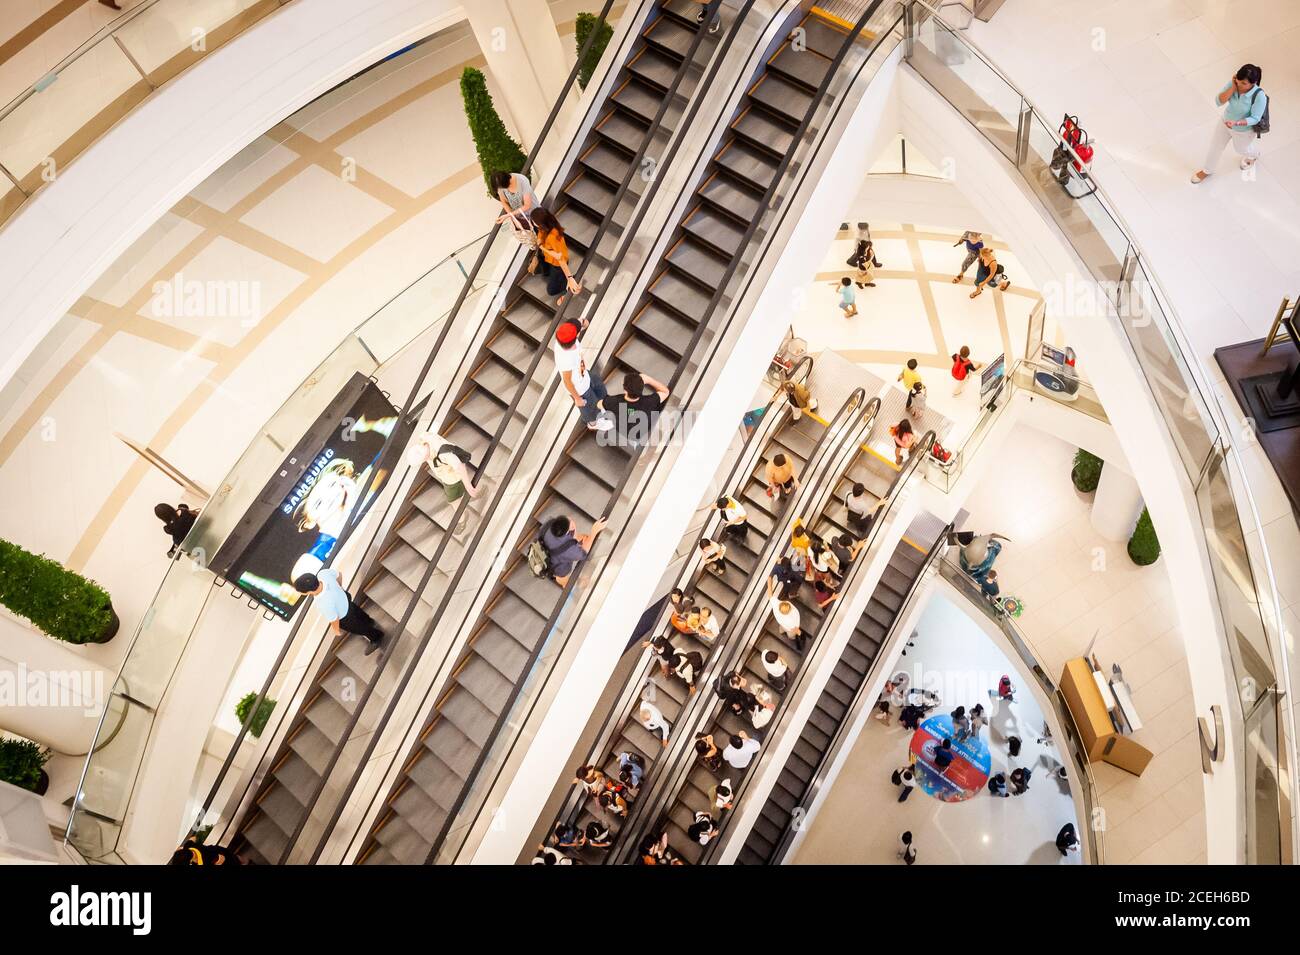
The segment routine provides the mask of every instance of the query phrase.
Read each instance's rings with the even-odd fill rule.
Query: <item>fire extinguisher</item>
[[[1066,114],[1058,130],[1060,142],[1054,150],[1051,163],[1051,168],[1061,186],[1067,188],[1070,177],[1069,170],[1072,166],[1080,179],[1087,179],[1089,170],[1094,153],[1094,148],[1088,135],[1079,123],[1079,117]]]

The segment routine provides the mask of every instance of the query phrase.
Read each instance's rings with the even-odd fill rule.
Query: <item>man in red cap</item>
[[[601,414],[597,403],[607,396],[606,386],[600,376],[593,370],[589,369],[582,353],[580,334],[587,324],[568,319],[560,324],[556,332],[553,349],[557,370],[564,386],[578,408],[582,419],[591,431],[606,431],[614,426],[611,416]]]

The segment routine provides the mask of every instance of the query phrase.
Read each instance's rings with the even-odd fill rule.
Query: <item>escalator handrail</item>
[[[696,753],[690,741],[710,706],[712,694],[698,693],[689,699],[672,728],[678,743],[665,760],[656,762],[643,779],[635,807],[620,828],[617,839],[602,861],[606,864],[627,860],[646,832],[647,824],[657,824],[664,810],[679,789],[679,784],[695,762]],[[731,635],[711,658],[706,671],[697,682],[710,687],[715,675],[728,672],[737,656],[733,651],[739,636],[747,632],[756,615],[760,618],[767,605],[766,589],[774,562],[790,545],[790,524],[776,523],[755,565],[755,571],[728,617],[728,629]],[[856,438],[865,421],[872,421],[879,408],[878,397],[867,402],[865,388],[858,386],[850,394],[827,425],[808,461],[803,483],[804,496],[815,494],[826,476],[825,472],[837,458],[847,438]],[[841,434],[836,433],[863,409],[858,425]],[[795,499],[790,498],[782,510],[783,517]],[[665,781],[656,791],[655,784],[661,780]]]
[[[274,680],[305,619],[313,598],[307,596],[277,658],[232,743],[226,758],[191,828],[191,836],[198,831],[227,775],[256,715],[260,710]],[[399,412],[399,421],[409,421],[416,398],[464,303],[475,283],[502,225],[497,221],[490,231],[456,298],[419,374]],[[521,173],[528,173],[570,94],[585,60],[613,7],[614,0],[605,0],[594,27],[578,53],[577,58],[551,108],[525,159]],[[324,565],[328,568],[343,549],[359,522],[346,524]],[[387,437],[376,455],[376,461],[382,461],[390,452],[401,427],[395,427]],[[364,579],[369,564],[358,567],[354,580]],[[599,102],[594,97],[587,110],[598,107]],[[236,820],[232,819],[226,826],[226,832]]]
[[[367,745],[308,862],[316,863],[367,765],[370,756],[412,676],[416,663],[429,643],[463,573],[475,556],[476,546],[466,546],[455,578],[450,580],[388,704]],[[700,26],[635,155],[629,163],[623,179],[573,279],[579,280],[597,256],[599,243],[613,221],[646,152],[692,63],[706,31]],[[485,475],[487,466],[503,440],[543,358],[550,353],[549,345],[578,293],[568,293],[554,315],[475,471]],[[380,662],[350,717],[344,733],[314,791],[280,860],[286,859],[300,835],[370,697],[386,669],[397,641],[393,638],[382,651]],[[403,633],[453,536],[450,532],[464,517],[473,500],[468,494],[462,497],[394,632]],[[657,175],[650,188],[640,197],[637,205],[640,215],[625,231],[622,242],[611,261],[606,276],[614,276],[663,178]],[[555,378],[538,403],[518,446],[521,450],[534,436],[559,385]],[[482,509],[486,518],[500,503],[522,455],[516,454],[496,489],[492,503]],[[609,286],[608,280],[592,297],[587,307],[594,309]],[[673,135],[675,143],[680,143],[689,124],[683,121]],[[478,545],[489,524],[483,520],[473,542]],[[725,51],[720,44],[713,56],[715,63],[720,64]],[[708,15],[714,15],[722,0],[710,0]],[[696,107],[702,101],[702,94],[694,97]]]
[[[942,555],[946,547],[946,537],[955,528],[951,522],[939,535],[928,550],[920,568],[908,588],[893,623],[882,641],[882,652],[872,664],[818,763],[813,769],[813,777],[800,795],[796,808],[803,808],[805,812],[815,801],[818,793],[825,780],[825,770],[838,751],[844,738],[853,722],[852,715],[860,709],[860,701],[871,685],[872,676],[885,658],[884,649],[888,644],[896,627],[905,619],[908,608],[919,590],[927,572]],[[780,839],[768,864],[778,865],[798,830],[793,819],[782,831]],[[753,776],[747,775],[737,790],[735,804],[729,815],[734,815],[740,804],[747,783]],[[704,858],[709,860],[722,843],[721,834],[706,850]],[[790,689],[796,689],[802,682],[802,669]],[[869,546],[862,551],[864,555],[870,552]],[[797,727],[787,727],[784,731],[793,731]],[[789,695],[783,694],[783,704]]]
[[[796,143],[805,136],[816,113],[816,108],[836,71],[867,23],[884,0],[872,0],[871,4],[842,46],[823,83],[811,101],[807,113],[792,141]],[[794,155],[794,146],[782,160],[763,199],[758,208],[770,207],[776,191]],[[885,39],[902,23],[901,13],[889,25],[887,29],[876,34],[874,44],[858,70],[858,74],[873,60],[876,52]],[[718,292],[702,314],[709,315],[734,275],[740,263],[739,255],[723,276]],[[743,248],[749,243],[763,218],[761,214],[752,221],[738,247]],[[848,97],[840,97],[831,110],[831,115],[821,129],[828,130]],[[756,270],[750,270],[745,280],[744,289],[739,291],[732,303],[739,303],[752,284]],[[792,194],[798,191],[806,180],[812,163],[805,163]],[[690,347],[694,348],[702,334],[705,322],[701,322],[691,340]],[[544,644],[530,657],[525,670],[535,665]],[[788,204],[779,214],[775,229],[783,224],[790,206]],[[560,607],[564,607],[575,581],[571,581],[564,592]],[[620,483],[615,499],[621,496],[631,472]],[[518,696],[517,688],[507,700],[507,713]],[[553,634],[558,612],[548,622],[548,632]],[[585,605],[575,613],[575,619],[585,611]],[[680,367],[671,381],[676,382],[681,373]],[[689,406],[689,401],[681,401],[683,407]],[[616,532],[616,538],[621,541],[621,532]],[[612,549],[618,547],[616,543],[608,546]],[[647,261],[646,268],[655,264]],[[693,388],[698,389],[700,383],[696,382]]]

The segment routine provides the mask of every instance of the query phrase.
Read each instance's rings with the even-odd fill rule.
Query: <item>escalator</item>
[[[422,469],[378,553],[378,560],[353,596],[388,635],[384,653],[365,657],[365,641],[345,635],[330,646],[231,846],[242,855],[258,862],[284,862],[304,836],[304,828],[323,792],[338,800],[334,769],[348,740],[383,727],[375,714],[394,691],[401,673],[412,668],[446,587],[425,585],[435,560],[438,574],[448,578],[468,561],[469,535],[496,503],[492,481],[482,482],[480,495],[463,508],[447,499],[442,487]],[[613,241],[627,224],[636,197],[619,190],[636,177],[629,172],[655,136],[670,135],[685,111],[680,78],[700,70],[691,53],[707,48],[695,22],[698,3],[671,0],[651,9],[590,132],[544,202],[565,225],[574,273],[590,258],[608,267]],[[525,397],[535,404],[543,389],[533,373],[557,310],[541,276],[529,275],[519,261],[503,306],[440,429],[444,439],[469,451],[478,468],[491,453],[506,461],[515,453],[527,421]],[[481,645],[485,660],[513,675],[527,654],[517,643],[488,636]]]
[[[765,600],[755,606],[732,642],[729,671],[739,672],[747,682],[747,691],[767,697],[780,713],[783,697],[819,644],[818,636],[834,603],[820,608],[812,585],[804,583],[791,601],[798,609],[803,639],[801,646],[783,635]],[[661,790],[656,798],[668,808],[659,810],[657,819],[645,830],[657,838],[667,833],[669,846],[677,857],[689,864],[699,864],[706,854],[706,848],[690,838],[687,832],[697,811],[709,811],[716,820],[723,816],[712,796],[720,782],[729,781],[732,793],[740,793],[745,776],[753,770],[754,762],[742,771],[725,763],[713,769],[694,757],[684,777],[670,782],[671,797]],[[898,473],[896,468],[867,447],[875,415],[857,436],[858,450],[849,466],[840,473],[814,520],[804,521],[815,538],[827,542],[844,534],[858,538],[848,525],[844,496],[860,482],[877,501],[886,498]],[[768,747],[779,725],[774,721],[766,731],[758,731],[719,700],[712,700],[705,716],[689,732],[711,734],[721,750],[729,739],[743,732]],[[762,654],[772,649],[790,665],[785,689],[777,689],[762,665]],[[779,557],[794,553],[788,539],[775,556]],[[866,560],[865,552],[857,560]],[[842,568],[846,577],[850,568]]]
[[[721,575],[703,570],[691,560],[677,585],[701,607],[708,607],[719,626],[719,637],[713,643],[700,636],[661,626],[654,633],[667,633],[676,650],[683,653],[698,652],[704,662],[696,679],[697,692],[706,692],[734,621],[753,580],[764,578],[780,539],[788,534],[790,494],[775,501],[766,494],[765,469],[776,454],[783,454],[794,466],[795,474],[806,480],[830,432],[827,422],[809,413],[795,420],[784,397],[778,394],[775,414],[780,416],[777,425],[752,433],[722,488],[743,506],[749,516],[750,532],[741,538],[725,534],[720,525],[711,538],[726,543],[726,569]],[[610,780],[619,777],[619,753],[633,753],[641,758],[649,781],[665,750],[660,738],[642,726],[637,714],[643,698],[651,701],[674,727],[679,724],[689,700],[689,690],[679,678],[665,674],[652,653],[632,673],[590,758]],[[624,820],[601,810],[578,789],[561,812],[562,819],[585,829],[588,823],[599,820],[616,836]],[[587,848],[574,854],[588,863],[604,862],[607,852]]]
[[[907,598],[926,565],[926,552],[906,537],[898,542],[870,599],[814,707],[744,843],[737,858],[737,864],[762,865],[778,862],[797,807],[808,810],[806,800],[815,777],[821,772],[832,743],[858,696],[863,690]]]
[[[558,464],[544,482],[545,491],[473,630],[449,684],[441,691],[357,858],[361,863],[424,862],[436,853],[511,705],[578,575],[564,588],[533,575],[522,555],[543,522],[561,514],[586,527],[608,512],[637,462],[638,448],[598,441],[594,433],[578,426],[566,441]],[[702,349],[706,349],[726,319],[727,309],[719,307],[727,282],[751,244],[757,219],[774,194],[784,155],[810,120],[818,87],[849,34],[815,13],[799,16],[808,52],[796,55],[788,39],[761,69],[706,169],[602,375],[616,386],[624,372],[637,371],[674,387]]]

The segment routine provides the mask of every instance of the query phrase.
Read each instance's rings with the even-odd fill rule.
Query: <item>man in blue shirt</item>
[[[1259,124],[1265,115],[1268,104],[1267,94],[1259,87],[1262,77],[1262,70],[1254,64],[1244,64],[1216,97],[1216,105],[1226,105],[1222,119],[1216,126],[1211,138],[1203,165],[1191,178],[1192,183],[1199,184],[1210,175],[1225,146],[1231,141],[1236,152],[1242,156],[1240,166],[1244,170],[1254,165],[1259,155]]]
[[[340,582],[338,572],[332,569],[322,569],[316,574],[303,574],[294,581],[296,591],[315,597],[317,609],[328,623],[334,636],[338,636],[343,632],[358,634],[367,640],[368,644],[365,655],[370,655],[381,647],[384,635],[367,613],[355,604]]]

